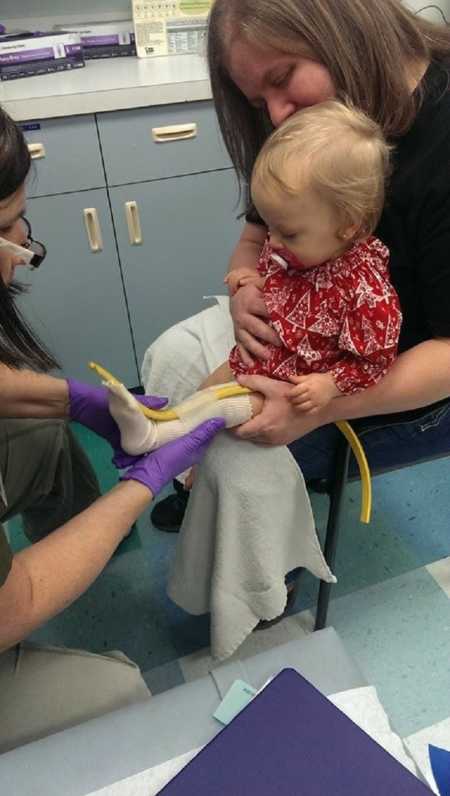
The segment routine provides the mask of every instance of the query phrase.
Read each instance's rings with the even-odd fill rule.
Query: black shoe
[[[180,482],[175,480],[173,484],[176,493],[170,495],[156,504],[150,515],[152,525],[156,528],[162,531],[175,533],[179,531],[183,520],[189,496],[189,491],[185,490]]]

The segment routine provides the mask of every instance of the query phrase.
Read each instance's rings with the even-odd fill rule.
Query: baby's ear
[[[338,237],[343,240],[349,242],[363,236],[363,230],[360,224],[354,223],[342,227],[338,232]]]

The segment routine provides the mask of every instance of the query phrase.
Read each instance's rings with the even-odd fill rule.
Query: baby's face
[[[338,218],[336,211],[323,201],[316,191],[307,186],[301,189],[295,197],[278,188],[268,189],[256,180],[252,185],[252,195],[255,206],[268,228],[272,246],[277,249],[286,248],[306,267],[313,267],[339,256],[348,246],[348,242],[342,237],[343,227],[342,219]]]

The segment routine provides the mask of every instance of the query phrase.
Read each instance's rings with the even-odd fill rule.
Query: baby
[[[384,376],[396,355],[401,322],[399,299],[389,280],[387,248],[372,235],[382,211],[389,165],[389,149],[377,124],[361,112],[333,100],[303,110],[290,117],[265,143],[255,163],[251,184],[252,201],[269,231],[256,269],[233,269],[226,279],[232,294],[248,283],[256,283],[264,296],[270,323],[279,335],[281,346],[267,346],[270,357],[249,367],[242,360],[238,346],[233,347],[228,361],[211,374],[201,390],[177,408],[179,420],[153,423],[142,415],[134,398],[121,386],[109,385],[111,412],[120,428],[123,448],[130,453],[141,453],[155,448],[193,428],[208,417],[224,416],[227,428],[242,424],[260,412],[265,399],[258,393],[217,399],[217,385],[230,382],[236,374],[259,374],[294,383],[289,398],[299,412],[315,412],[338,395],[366,389]]]

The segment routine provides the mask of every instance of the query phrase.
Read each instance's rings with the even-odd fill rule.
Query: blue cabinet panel
[[[115,245],[110,211],[105,189],[60,197],[47,197],[31,199],[28,206],[29,216],[35,236],[46,242],[49,254],[40,269],[30,274],[23,269],[17,269],[17,276],[31,285],[31,292],[21,300],[24,314],[41,337],[61,362],[64,374],[98,383],[98,379],[87,367],[89,360],[97,360],[132,387],[139,382],[119,264]],[[84,224],[83,208],[97,208],[104,249],[94,254],[90,249]]]
[[[38,120],[34,123],[23,123],[23,127],[28,144],[33,148],[33,154],[36,155],[28,182],[28,195],[32,197],[104,187],[105,181],[95,119],[93,115],[61,119]],[[39,129],[29,129],[35,126]]]
[[[211,102],[193,102],[101,114],[97,116],[108,185],[118,185],[230,167],[230,162],[222,143],[214,110]]]
[[[152,340],[171,325],[209,306],[202,298],[207,295],[227,293],[223,280],[227,270],[229,258],[240,234],[243,222],[235,220],[239,212],[237,182],[233,171],[206,173],[111,189],[112,206],[118,237],[119,249],[139,363],[141,363],[145,350]],[[130,245],[124,205],[128,202],[135,202],[139,213],[142,235],[142,245]]]

